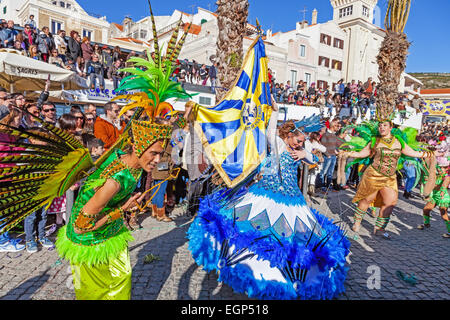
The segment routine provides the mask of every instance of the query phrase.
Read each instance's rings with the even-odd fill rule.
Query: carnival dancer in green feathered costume
[[[441,216],[444,221],[446,226],[447,232],[442,235],[445,238],[450,238],[450,220],[448,214],[448,208],[450,205],[450,196],[448,190],[450,182],[450,166],[447,159],[444,159],[447,161],[439,162],[436,166],[436,181],[433,185],[433,189],[431,193],[427,199],[427,203],[423,210],[423,217],[424,223],[419,225],[417,228],[420,230],[428,229],[431,225],[430,222],[432,209],[433,210],[437,205],[439,209]]]
[[[148,59],[131,58],[134,68],[123,69],[131,75],[122,80],[119,90],[140,91],[120,98],[133,101],[122,109],[121,114],[137,107],[135,114],[116,143],[94,163],[87,149],[72,135],[34,116],[45,131],[40,132],[4,125],[0,127],[0,131],[16,139],[0,142],[11,150],[1,151],[12,155],[0,158],[0,234],[8,231],[29,215],[44,206],[49,206],[54,199],[64,194],[75,183],[87,177],[77,198],[67,225],[60,229],[55,245],[60,255],[71,262],[76,299],[131,299],[131,268],[127,244],[132,238],[124,223],[128,210],[139,206],[140,194],[132,195],[143,171],[151,172],[159,161],[161,155],[171,138],[172,126],[161,120],[162,115],[174,109],[165,100],[172,98],[191,98],[179,84],[169,80],[186,35],[187,30],[178,42],[178,27],[174,32],[164,57],[155,41],[155,59],[147,52]],[[145,110],[150,121],[141,121],[140,117]],[[42,143],[28,143],[31,139]]]
[[[347,151],[340,151],[343,157],[357,158],[346,166],[348,167],[356,163],[365,165],[365,169],[353,202],[357,204],[354,220],[353,231],[358,232],[367,209],[371,206],[380,208],[378,216],[375,223],[374,234],[389,239],[390,235],[385,230],[390,220],[391,213],[397,202],[398,196],[398,190],[396,172],[401,169],[405,160],[414,164],[419,172],[415,177],[421,177],[420,170],[426,170],[422,163],[415,158],[435,157],[433,152],[428,151],[416,141],[417,130],[410,128],[400,130],[394,127],[392,120],[392,115],[384,115],[377,114],[377,121],[363,123],[355,128],[359,136],[340,146]]]
[[[155,46],[156,54],[152,55],[147,51],[147,59],[133,57],[128,62],[134,63],[134,68],[127,68],[122,70],[132,75],[122,80],[119,90],[140,90],[134,94],[118,96],[115,100],[124,99],[131,102],[122,109],[120,115],[134,108],[138,108],[130,124],[130,131],[126,129],[109,153],[97,161],[101,164],[95,172],[88,177],[75,203],[68,225],[59,231],[56,247],[61,256],[71,261],[77,299],[131,299],[131,268],[127,244],[132,238],[129,231],[124,224],[124,216],[127,210],[132,209],[141,201],[140,193],[131,197],[143,170],[150,173],[155,168],[171,138],[172,126],[166,122],[158,121],[162,115],[174,109],[166,100],[172,98],[191,98],[179,84],[170,80],[174,65],[186,37],[187,31],[177,43],[178,31],[182,20],[174,32],[164,56],[160,52],[155,37]],[[139,121],[140,114],[145,110],[150,121]],[[120,151],[123,145],[128,145],[129,149],[127,153]],[[154,32],[156,27],[153,22]]]

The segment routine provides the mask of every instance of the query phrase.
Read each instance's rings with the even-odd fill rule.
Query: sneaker
[[[38,251],[37,244],[35,241],[29,241],[27,242],[26,243],[26,248],[27,252],[32,253],[34,253]]]
[[[448,233],[445,233],[441,236],[444,238],[450,238],[450,232],[446,232]]]
[[[18,239],[11,239],[7,241],[4,241],[6,242],[0,244],[0,252],[17,252],[21,251],[25,249],[25,245],[21,244],[18,243],[22,241],[22,239],[16,240]]]
[[[44,237],[44,238],[39,240],[39,242],[43,247],[47,248],[52,247],[54,246],[53,242],[51,242],[48,238]]]

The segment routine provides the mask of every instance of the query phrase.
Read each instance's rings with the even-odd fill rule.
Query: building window
[[[318,61],[319,66],[321,66],[329,68],[330,64],[330,59],[322,56],[319,56],[319,63]]]
[[[318,80],[317,83],[318,85],[317,86],[319,89],[326,90],[328,86],[328,83],[326,81]]]
[[[147,31],[145,30],[140,30],[140,38],[145,40],[147,37]]]
[[[60,6],[60,7],[65,8],[65,2],[61,1],[59,2]]]
[[[332,37],[328,35],[324,34],[321,34],[320,37],[320,43],[328,45],[332,46],[331,45],[331,41]]]
[[[369,8],[365,6],[363,6],[363,8],[362,12],[364,16],[369,17],[370,13],[369,15]]]
[[[211,105],[211,98],[209,97],[204,97],[200,96],[199,99],[199,104],[204,105]]]
[[[3,14],[6,14],[7,12],[7,6],[3,7]]]
[[[332,69],[339,70],[341,71],[342,69],[342,62],[341,62],[337,60],[333,60],[332,63]]]
[[[52,3],[53,5],[57,5],[57,1],[52,1]]]
[[[301,57],[305,57],[306,55],[306,46],[304,45],[300,45],[300,55]]]
[[[91,40],[92,40],[91,38],[92,32],[91,30],[83,29],[83,38],[86,37]]]
[[[291,70],[291,83],[293,86],[296,82],[297,84],[297,71],[295,70]]]
[[[66,6],[67,9],[71,9],[71,4],[67,3]]]
[[[312,77],[311,79],[311,74],[309,73],[305,73],[305,81],[307,85],[307,87],[309,87],[311,83]]]
[[[346,16],[349,16],[353,14],[353,5],[340,9],[339,13],[339,17],[342,18]]]
[[[58,31],[62,29],[63,29],[62,26],[62,22],[57,21],[55,20],[51,20],[51,33],[53,34],[57,34]]]
[[[333,46],[336,48],[343,49],[344,45],[344,41],[337,38],[334,38],[334,42]]]

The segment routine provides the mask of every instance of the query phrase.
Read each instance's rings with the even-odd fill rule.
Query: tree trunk
[[[248,0],[217,0],[216,5],[218,6],[216,12],[218,16],[217,20],[219,31],[217,42],[217,76],[222,88],[230,89],[240,70],[243,58],[243,38],[245,34],[248,15],[248,9],[249,5]],[[220,101],[225,95],[227,91],[222,89],[217,89],[217,101]]]
[[[377,91],[377,109],[379,117],[386,121],[394,112],[398,96],[398,89],[402,73],[406,67],[406,61],[410,44],[405,34],[391,31],[388,31],[381,46],[377,60],[379,67],[379,80],[380,82]]]

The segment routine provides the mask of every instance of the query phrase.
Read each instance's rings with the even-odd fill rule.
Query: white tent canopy
[[[79,76],[73,72],[45,62],[36,60],[22,55],[14,50],[6,50],[4,49],[0,51],[0,86],[12,92],[35,91],[40,91],[44,89],[46,81],[49,74],[51,82],[50,91],[59,90],[75,90],[87,88],[86,80]]]

